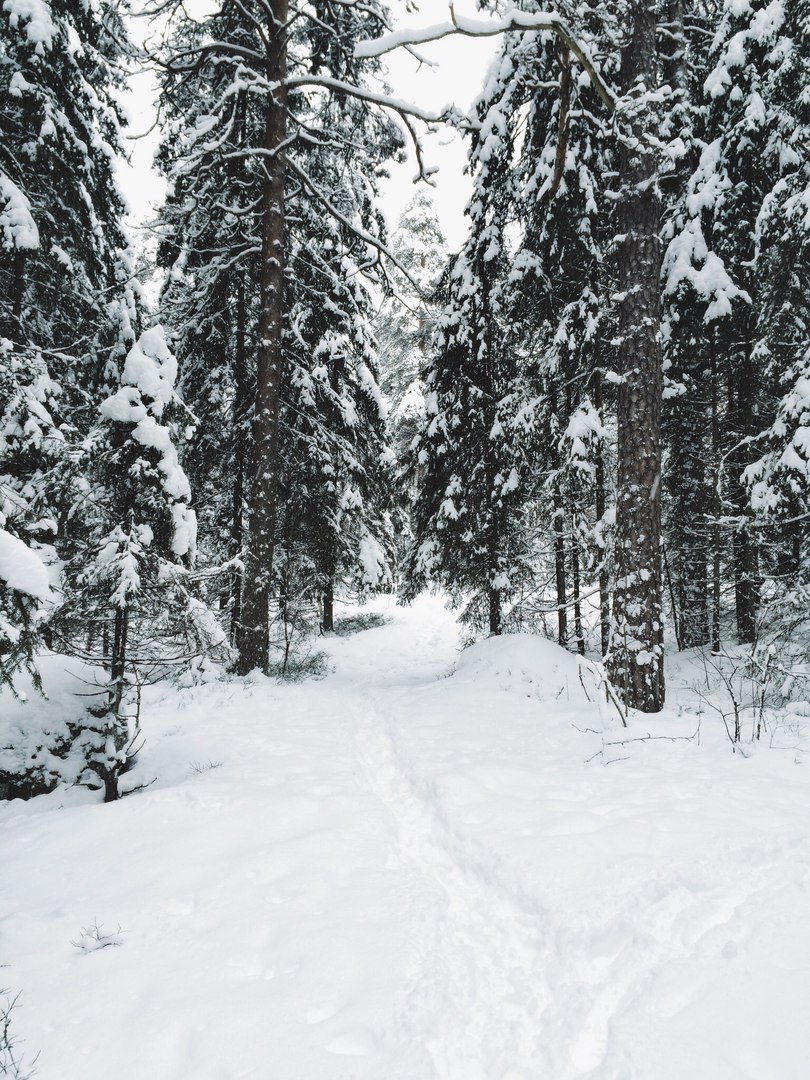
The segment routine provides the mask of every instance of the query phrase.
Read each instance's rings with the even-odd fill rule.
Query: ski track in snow
[[[0,983],[24,991],[19,1031],[40,1058],[42,1080],[379,1080],[804,1080],[810,1046],[803,1015],[810,993],[810,869],[806,793],[778,756],[762,758],[763,768],[687,744],[648,743],[609,770],[585,762],[600,742],[575,730],[604,721],[580,701],[574,660],[535,672],[521,642],[487,645],[448,680],[458,655],[456,629],[438,601],[426,599],[384,627],[328,643],[336,668],[324,682],[282,687],[267,680],[188,691],[186,710],[167,696],[163,730],[139,769],[163,768],[159,786],[109,809],[78,793],[0,807],[11,877],[0,883],[0,960],[10,957]],[[66,936],[96,914],[121,916],[123,945],[77,958]],[[223,766],[189,779],[183,753],[223,759]]]
[[[372,790],[389,811],[397,865],[411,909],[411,933],[415,944],[406,998],[400,1019],[405,1044],[425,1043],[432,1071],[423,1075],[449,1080],[487,1080],[492,1076],[506,1080],[538,1073],[543,1061],[539,1019],[551,1002],[551,991],[544,976],[547,947],[542,936],[543,913],[519,894],[513,893],[476,845],[454,832],[429,792],[421,792],[398,752],[388,720],[372,697],[355,706],[357,746]]]

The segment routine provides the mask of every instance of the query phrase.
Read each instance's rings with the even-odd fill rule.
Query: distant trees
[[[407,276],[395,266],[388,268],[393,293],[382,305],[374,323],[380,356],[380,383],[391,405],[390,423],[397,457],[403,464],[425,408],[422,369],[428,356],[440,305],[438,294],[439,281],[448,261],[447,244],[434,206],[427,193],[419,188],[401,215],[389,245]]]

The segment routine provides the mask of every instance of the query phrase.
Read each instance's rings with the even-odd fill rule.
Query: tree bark
[[[494,636],[502,634],[502,623],[501,600],[500,591],[491,587],[488,591],[489,623],[489,633]]]
[[[231,547],[232,557],[237,558],[241,555],[244,537],[243,531],[246,448],[240,434],[246,417],[249,397],[247,371],[245,289],[241,280],[237,289],[237,299],[234,369],[235,394],[234,415],[234,485],[232,502]],[[231,575],[230,587],[231,595],[231,641],[236,644],[242,620],[242,598],[244,583],[243,569],[235,569]]]
[[[738,641],[742,644],[750,644],[756,640],[760,595],[758,545],[750,527],[751,515],[748,492],[741,476],[751,457],[750,447],[741,441],[756,434],[754,411],[754,388],[755,372],[750,347],[747,348],[730,375],[730,410],[732,417],[732,430],[741,442],[733,453],[728,456],[731,473],[732,500],[737,511],[738,522],[734,532],[732,544],[734,571],[735,603]]]
[[[268,23],[267,78],[276,88],[268,94],[264,144],[263,224],[256,394],[253,426],[254,470],[249,497],[249,536],[245,562],[245,575],[237,670],[243,675],[257,667],[267,673],[269,661],[270,602],[278,487],[278,438],[282,349],[283,292],[285,254],[284,231],[284,204],[286,169],[284,146],[287,132],[286,43],[288,8],[287,0],[269,0],[271,15]]]
[[[324,587],[322,594],[322,632],[330,632],[334,630],[334,591],[332,582],[330,580]]]
[[[575,508],[572,508],[571,519],[571,553],[572,575],[572,591],[574,618],[574,635],[578,653],[583,656],[585,655],[585,643],[582,618],[581,603],[581,578],[578,535]]]
[[[567,649],[568,636],[565,534],[565,509],[560,480],[561,465],[556,431],[551,431],[551,466],[553,471],[552,490],[554,548],[556,602],[558,631],[558,645]],[[557,417],[559,413],[556,389],[553,380],[549,391],[549,403],[552,416]],[[556,373],[551,378],[556,379]]]
[[[609,651],[611,623],[610,606],[610,586],[607,562],[606,545],[600,550],[599,573],[600,615],[600,639],[602,658],[606,657]],[[603,523],[607,507],[606,484],[606,473],[603,447],[600,441],[596,460],[595,477],[595,512],[597,522]],[[602,380],[601,371],[597,369],[594,373],[593,390],[595,407],[601,420],[603,415]]]
[[[622,377],[617,404],[618,433],[617,506],[615,561],[614,625],[608,665],[609,675],[628,706],[646,712],[658,712],[664,703],[660,542],[661,430],[662,380],[660,346],[660,203],[657,191],[657,158],[647,139],[656,125],[650,106],[636,104],[636,95],[654,89],[656,66],[656,15],[651,0],[638,0],[631,9],[632,32],[622,57],[622,89],[634,102],[632,123],[625,122],[620,130],[619,173],[620,178],[618,263],[619,275],[619,364]]]
[[[716,349],[713,348],[711,366],[712,390],[712,419],[711,423],[712,441],[712,450],[711,461],[713,484],[712,500],[713,516],[711,531],[712,582],[711,607],[711,638],[712,652],[719,654],[721,647],[721,627],[720,623],[721,607],[721,538],[720,516],[722,510],[719,486],[720,448],[720,432],[718,370],[716,355]]]

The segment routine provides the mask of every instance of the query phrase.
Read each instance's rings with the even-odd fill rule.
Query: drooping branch
[[[411,286],[421,295],[422,291],[418,283],[391,250],[382,242],[352,221],[336,207],[334,203],[329,197],[312,179],[307,173],[294,159],[290,158],[286,161],[289,168],[297,174],[305,187],[322,205],[332,217],[343,225],[359,240],[374,249],[379,256],[383,256],[402,273]]]
[[[595,90],[611,114],[616,111],[619,97],[602,76],[596,63],[586,45],[579,40],[562,17],[554,12],[533,13],[514,11],[501,20],[478,20],[456,15],[452,3],[450,9],[451,21],[419,29],[404,29],[387,34],[379,38],[361,42],[355,47],[355,55],[359,57],[381,56],[400,47],[417,45],[439,40],[449,36],[490,37],[513,31],[550,31],[556,34],[564,46],[575,56],[586,72]]]

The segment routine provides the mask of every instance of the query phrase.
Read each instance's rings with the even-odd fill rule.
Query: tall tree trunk
[[[600,615],[600,642],[603,659],[609,652],[611,623],[610,610],[610,585],[607,564],[607,548],[603,546],[600,552],[599,573]],[[603,447],[600,441],[597,457],[595,472],[595,510],[597,523],[603,524],[607,506],[606,485],[606,473]],[[601,421],[603,417],[602,376],[600,370],[595,370],[593,381],[593,400]]]
[[[500,590],[490,587],[488,591],[489,621],[489,631],[490,635],[500,635],[502,630],[502,621],[501,598]]]
[[[268,26],[267,78],[276,88],[268,94],[264,144],[263,226],[256,394],[253,432],[254,470],[249,498],[250,511],[237,670],[243,675],[255,668],[267,671],[269,660],[270,601],[278,486],[278,439],[282,350],[283,290],[285,254],[284,233],[284,205],[286,166],[284,147],[287,129],[286,44],[288,9],[287,0],[269,0],[271,15]]]
[[[330,632],[334,630],[334,588],[331,580],[326,583],[323,589],[322,596],[322,625],[321,627],[323,632]]]
[[[742,480],[742,473],[751,460],[750,445],[739,445],[729,457],[730,478],[733,502],[737,513],[738,522],[734,532],[732,545],[734,569],[735,601],[738,641],[742,644],[753,643],[756,639],[759,604],[759,555],[756,540],[751,529],[751,513],[747,489]],[[730,400],[733,404],[732,430],[739,444],[745,438],[756,434],[754,411],[754,387],[755,373],[750,346],[742,358],[738,359],[730,376]]]
[[[236,330],[234,363],[235,389],[234,426],[234,484],[232,502],[231,541],[231,556],[237,559],[241,555],[244,537],[243,532],[245,473],[247,448],[241,436],[247,415],[249,397],[247,367],[246,334],[246,308],[244,283],[240,280],[237,290]],[[242,620],[242,597],[244,582],[244,575],[242,569],[235,569],[231,576],[230,588],[231,594],[231,640],[236,644]]]
[[[105,759],[95,767],[104,787],[104,803],[115,802],[120,796],[118,780],[121,769],[117,756],[126,744],[127,721],[120,716],[124,694],[129,624],[127,608],[116,607],[114,615],[112,649],[110,663],[110,681],[105,705],[102,709],[106,731]]]
[[[711,496],[707,482],[706,465],[708,447],[704,379],[696,363],[687,382],[687,394],[671,403],[672,416],[670,420],[671,448],[668,487],[673,502],[669,533],[670,548],[673,554],[680,627],[680,648],[690,648],[704,645],[709,641],[708,557],[709,551],[708,520]]]
[[[556,598],[558,630],[558,642],[561,647],[567,647],[568,637],[566,571],[565,532],[565,514],[562,497],[559,487],[559,481],[555,477],[553,495],[554,548]]]
[[[322,501],[322,522],[320,533],[322,539],[321,566],[323,585],[321,600],[322,604],[322,617],[321,628],[323,632],[331,632],[334,628],[334,589],[338,566],[338,547],[335,532],[338,509],[338,499],[340,471],[340,455],[335,451],[332,461],[333,492],[326,507]],[[345,361],[340,355],[333,357],[330,375],[330,384],[335,402],[340,401],[340,393],[345,374]]]
[[[656,153],[647,140],[657,126],[650,106],[638,107],[631,126],[623,125],[619,155],[620,200],[618,206],[620,240],[618,247],[619,289],[619,361],[622,378],[618,394],[618,459],[614,623],[609,662],[609,676],[620,691],[627,706],[651,713],[661,710],[664,700],[660,543],[661,437],[660,274],[660,204],[657,189]],[[648,0],[636,0],[631,9],[632,32],[622,57],[622,84],[624,93],[653,91],[655,83],[656,59],[656,7]]]
[[[711,610],[711,636],[712,650],[716,655],[721,650],[721,628],[720,624],[721,606],[721,548],[722,538],[720,522],[721,511],[720,480],[720,431],[718,369],[716,354],[716,349],[712,349],[711,373],[712,383],[712,419],[711,423],[712,441],[712,454],[711,458],[713,483],[712,501],[713,519],[711,531],[712,583]]]
[[[571,554],[572,576],[572,591],[574,618],[574,633],[578,654],[585,656],[585,642],[583,629],[581,605],[581,579],[578,532],[577,531],[576,512],[572,507],[571,520]]]
[[[568,640],[565,536],[565,508],[560,480],[560,471],[561,465],[556,431],[552,430],[551,437],[550,459],[553,473],[552,489],[554,551],[556,603],[558,630],[558,644],[566,649]],[[556,418],[559,414],[557,391],[554,384],[555,374],[549,390],[549,405],[552,416]]]

